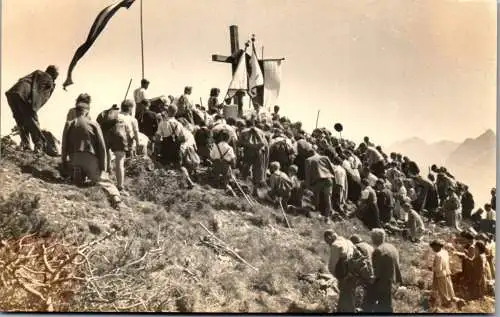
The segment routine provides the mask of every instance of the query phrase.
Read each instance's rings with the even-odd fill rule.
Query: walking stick
[[[279,203],[281,211],[285,219],[287,225],[289,229],[294,230],[292,229],[285,212],[282,204],[282,199],[280,196],[279,201]]]
[[[251,206],[253,207],[254,205],[248,196],[241,187],[238,182],[234,176],[231,169],[231,172],[230,170],[232,180],[234,181],[238,189],[240,190],[244,197],[250,205]]]

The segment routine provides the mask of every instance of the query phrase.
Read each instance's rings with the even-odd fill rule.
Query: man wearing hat
[[[97,183],[110,195],[113,206],[118,209],[122,206],[119,191],[109,178],[106,172],[108,163],[105,143],[101,129],[98,123],[91,120],[88,116],[90,106],[88,103],[80,102],[76,104],[76,119],[66,122],[63,133],[61,148],[61,152],[62,162],[64,166],[70,166],[73,172],[73,182],[80,184],[84,183],[84,178],[88,177],[92,183]]]
[[[134,99],[136,106],[135,113],[135,117],[139,120],[137,117],[143,110],[145,106],[146,101],[150,100],[147,95],[147,90],[149,86],[150,82],[146,79],[142,79],[141,82],[141,87],[137,88],[134,92]]]
[[[433,274],[432,291],[431,296],[434,300],[436,308],[442,306],[448,307],[455,299],[455,294],[451,277],[449,255],[447,251],[443,248],[445,243],[441,240],[433,240],[430,244],[430,246],[435,253],[435,255],[432,267]]]
[[[12,111],[17,126],[19,130],[21,141],[20,147],[24,150],[30,149],[30,137],[34,144],[34,149],[37,153],[43,151],[46,143],[39,124],[37,113],[45,104],[50,99],[55,87],[55,81],[59,74],[56,66],[50,64],[45,71],[37,70],[26,76],[18,80],[16,84],[5,93],[7,101]]]

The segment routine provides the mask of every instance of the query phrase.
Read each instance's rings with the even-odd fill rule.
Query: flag
[[[120,8],[124,7],[128,9],[133,4],[135,0],[120,0],[102,10],[97,17],[94,22],[91,28],[88,36],[85,42],[77,49],[68,69],[67,78],[63,85],[63,87],[66,91],[66,87],[73,84],[72,77],[72,72],[77,63],[90,48],[100,34],[104,29],[107,24],[112,17]]]
[[[258,93],[257,91],[257,87],[265,85],[264,84],[264,78],[259,63],[254,46],[253,45],[253,50],[250,62],[250,66],[249,87],[249,93],[250,97],[254,98],[257,97]]]
[[[281,80],[281,60],[265,60],[263,63],[263,67],[265,80],[264,85],[264,107],[271,107],[275,105],[279,96]]]
[[[237,67],[229,86],[227,94],[225,99],[229,99],[233,98],[237,91],[246,91],[248,87],[248,79],[246,61],[246,54],[243,52],[238,63]]]

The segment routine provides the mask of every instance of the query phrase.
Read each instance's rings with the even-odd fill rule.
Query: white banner
[[[251,67],[251,72],[249,78],[249,95],[253,98],[257,97],[257,86],[261,86],[264,84],[264,80],[262,72],[259,65],[257,56],[256,55],[255,48],[254,48],[250,63]]]
[[[235,95],[237,91],[241,91],[242,90],[246,91],[248,87],[248,79],[246,63],[246,55],[247,54],[243,53],[239,61],[235,74],[234,74],[230,84],[228,90],[227,98],[231,98]]]
[[[267,109],[271,109],[276,103],[279,96],[280,87],[281,79],[281,60],[269,60],[263,62],[264,74],[264,105]]]

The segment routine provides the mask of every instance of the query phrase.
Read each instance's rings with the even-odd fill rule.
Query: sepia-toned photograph
[[[495,314],[497,63],[497,0],[5,0],[1,0],[0,163],[0,312],[218,313],[413,314],[438,313]]]

